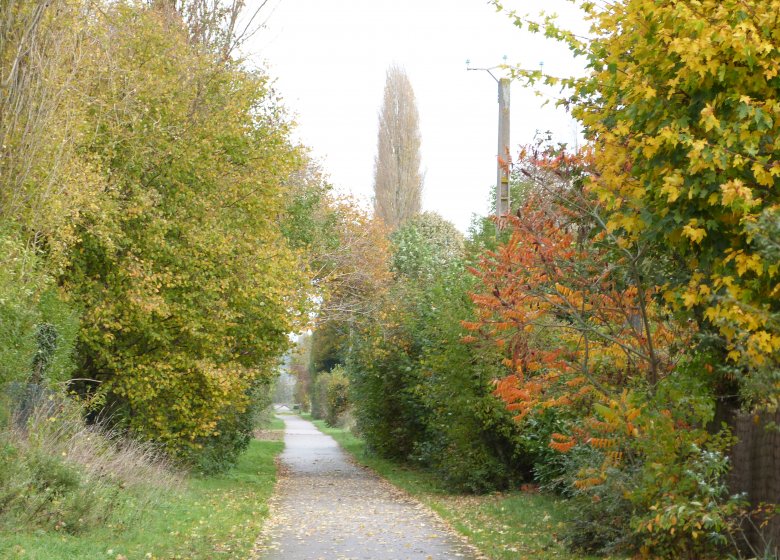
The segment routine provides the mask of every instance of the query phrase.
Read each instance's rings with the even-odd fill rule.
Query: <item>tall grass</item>
[[[85,425],[82,405],[67,398],[51,394],[37,398],[32,406],[20,408],[8,415],[0,435],[0,522],[5,528],[20,527],[37,527],[75,534],[94,527],[111,526],[119,530],[137,521],[142,512],[161,496],[181,487],[183,477],[160,451],[152,445],[127,438],[103,424]]]

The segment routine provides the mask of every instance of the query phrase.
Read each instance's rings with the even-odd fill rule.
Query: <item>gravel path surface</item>
[[[286,447],[281,457],[282,470],[276,493],[271,502],[271,516],[258,543],[254,558],[258,560],[404,560],[476,559],[471,549],[452,533],[435,514],[371,472],[352,464],[334,440],[318,431],[312,423],[293,416],[281,416],[286,423],[285,440]]]

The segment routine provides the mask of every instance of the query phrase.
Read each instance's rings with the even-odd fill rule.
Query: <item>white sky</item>
[[[422,136],[422,167],[425,174],[423,209],[438,212],[465,232],[473,213],[486,215],[490,188],[496,177],[497,125],[497,83],[485,72],[466,71],[467,58],[473,67],[491,67],[502,63],[505,54],[510,62],[536,69],[543,60],[545,73],[568,76],[579,67],[563,46],[519,30],[484,0],[272,0],[264,10],[268,25],[253,38],[248,48],[254,61],[266,66],[297,125],[296,138],[309,148],[337,188],[370,202],[373,191],[373,172],[378,121],[387,67],[394,62],[405,68],[415,92]],[[577,135],[575,124],[563,110],[550,105],[542,108],[543,99],[514,82],[511,92],[511,150],[531,142],[536,131],[552,130],[557,141],[573,143]],[[524,12],[558,11],[563,21],[582,29],[571,3],[564,0],[518,0],[504,2]]]

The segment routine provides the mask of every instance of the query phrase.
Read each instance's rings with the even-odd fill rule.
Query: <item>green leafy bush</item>
[[[340,420],[347,410],[349,405],[349,380],[343,368],[335,368],[329,372],[326,393],[326,410],[325,419],[328,424],[332,426],[336,426],[340,424]]]
[[[314,418],[325,420],[328,425],[334,427],[342,425],[342,420],[350,405],[349,390],[349,380],[343,367],[337,366],[328,372],[322,372],[317,375],[314,382],[314,388],[312,396],[312,414]]]
[[[558,494],[565,494],[567,489],[565,474],[567,470],[570,457],[551,448],[549,444],[553,433],[565,433],[570,425],[573,414],[567,414],[560,410],[552,410],[548,409],[541,414],[526,417],[519,428],[520,434],[519,438],[524,452],[532,462],[533,478],[544,490]]]
[[[34,381],[40,384],[47,384],[66,380],[73,369],[73,348],[79,325],[78,316],[60,297],[51,276],[47,274],[39,257],[25,247],[16,235],[8,230],[0,230],[0,383]]]
[[[742,497],[730,495],[727,486],[729,464],[727,453],[734,440],[725,429],[715,433],[696,427],[711,417],[711,409],[703,405],[708,401],[701,391],[689,390],[685,396],[672,402],[686,401],[685,408],[675,409],[667,406],[670,395],[676,395],[690,379],[672,377],[663,381],[655,395],[627,392],[618,400],[597,408],[599,419],[580,425],[581,440],[564,458],[564,482],[566,490],[578,506],[579,516],[568,529],[566,538],[573,549],[595,553],[639,553],[644,557],[670,559],[715,559],[738,553],[735,546],[738,519],[744,505]],[[597,424],[599,433],[592,431]],[[577,433],[576,424],[570,427]]]
[[[415,464],[431,470],[450,488],[468,492],[482,492],[511,487],[530,477],[531,458],[522,448],[519,429],[502,403],[494,397],[492,381],[497,375],[501,357],[491,349],[462,344],[461,340],[467,333],[460,323],[472,319],[473,305],[468,295],[474,283],[465,270],[466,259],[462,235],[435,216],[424,214],[408,222],[394,233],[393,267],[397,278],[376,317],[359,321],[350,340],[351,352],[347,361],[358,428],[369,449],[381,456]]]
[[[388,308],[381,321],[368,320],[356,329],[350,358],[347,362],[358,430],[365,439],[367,450],[383,457],[404,461],[410,460],[416,446],[424,437],[427,405],[415,389],[417,382],[412,343],[406,331],[396,322],[401,318]]]

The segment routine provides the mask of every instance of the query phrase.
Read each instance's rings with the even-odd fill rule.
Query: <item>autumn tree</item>
[[[767,241],[778,218],[780,163],[778,96],[780,43],[777,31],[778,1],[763,2],[719,1],[661,3],[635,0],[604,4],[580,2],[591,27],[590,41],[557,27],[551,18],[542,26],[514,14],[516,24],[566,41],[574,53],[587,58],[589,73],[581,78],[560,79],[522,71],[517,74],[569,86],[570,96],[565,100],[595,148],[595,173],[589,188],[602,199],[609,214],[607,226],[628,244],[657,241],[687,274],[671,281],[666,296],[707,330],[720,336],[729,365],[719,368],[726,378],[738,380],[744,401],[772,409],[777,408],[777,358],[780,348],[778,270]]]
[[[379,117],[379,126],[374,175],[374,194],[375,212],[392,231],[420,211],[423,179],[420,169],[420,149],[421,141],[414,93],[410,82],[404,70],[394,65],[388,68],[382,108]]]
[[[687,354],[709,373],[698,381],[715,392],[710,404],[717,403],[722,418],[734,417],[737,408],[768,413],[767,429],[772,429],[780,400],[778,380],[780,333],[776,239],[780,186],[778,97],[780,50],[777,1],[678,1],[625,0],[611,3],[577,2],[591,26],[587,39],[559,27],[551,17],[540,23],[513,13],[516,24],[566,42],[575,55],[584,57],[588,71],[580,78],[560,78],[517,69],[516,75],[569,88],[562,103],[570,107],[594,149],[594,167],[587,189],[603,203],[606,229],[631,251],[648,246],[672,264],[662,294],[676,317],[695,322],[700,334]],[[680,379],[697,377],[694,372],[677,369]],[[778,501],[776,492],[750,500]],[[778,522],[769,538],[777,542]],[[674,505],[659,506],[658,510],[671,511]]]
[[[518,421],[536,411],[574,404],[578,399],[600,394],[602,399],[631,386],[641,386],[651,393],[675,367],[679,348],[691,334],[666,318],[665,309],[656,302],[658,290],[652,270],[660,268],[651,256],[632,252],[604,227],[603,209],[595,198],[582,190],[583,170],[586,160],[561,154],[555,157],[521,156],[519,163],[532,183],[532,191],[516,215],[507,218],[510,237],[494,250],[486,252],[472,272],[481,280],[482,288],[473,295],[479,320],[465,325],[479,337],[487,337],[506,352],[505,364],[512,374],[499,381],[497,392],[517,414]]]
[[[288,125],[279,106],[270,99],[266,76],[222,59],[220,53],[193,47],[177,16],[154,8],[143,9],[120,3],[107,9],[113,25],[103,25],[102,15],[92,24],[103,48],[90,53],[98,63],[79,80],[79,87],[94,109],[88,113],[88,131],[77,139],[79,152],[99,170],[104,189],[93,205],[85,208],[61,283],[82,310],[83,323],[79,340],[80,376],[94,381],[81,382],[81,391],[97,392],[115,418],[136,435],[161,442],[169,451],[208,468],[224,466],[249,442],[251,396],[274,374],[276,362],[289,345],[288,335],[303,316],[308,287],[299,256],[284,238],[279,218],[285,213],[283,187],[304,162],[299,149],[288,141]]]
[[[0,265],[1,380],[62,381],[71,374],[69,388],[89,397],[94,415],[108,416],[125,432],[157,442],[175,456],[206,469],[226,467],[249,441],[253,403],[259,403],[289,342],[288,334],[306,322],[314,300],[305,228],[283,191],[296,183],[315,184],[303,149],[289,141],[290,124],[263,71],[250,69],[231,54],[247,35],[237,19],[244,0],[132,2],[11,1],[0,4]]]
[[[777,33],[778,2],[685,2],[659,7],[653,3],[633,2],[592,14],[602,52],[616,53],[631,43],[628,56],[597,58],[591,55],[594,71],[587,83],[603,83],[601,101],[594,106],[583,104],[575,111],[598,146],[598,176],[593,185],[613,211],[609,224],[629,241],[650,237],[658,238],[689,267],[688,283],[672,287],[668,296],[724,338],[729,360],[738,366],[744,395],[751,402],[777,407],[778,393],[766,376],[779,365],[780,341],[777,264],[763,251],[761,222],[777,222],[780,186],[780,145],[776,140],[780,127],[778,65],[780,61],[780,38]],[[653,19],[651,28],[643,23]]]
[[[305,337],[307,352],[297,358],[295,373],[299,381],[297,396],[299,403],[311,405],[313,411],[319,414],[323,403],[322,393],[331,381],[342,378],[337,374],[330,376],[326,373],[346,361],[352,326],[377,312],[391,278],[389,266],[389,242],[385,225],[365,207],[350,197],[336,195],[318,168],[310,163],[290,178],[295,186],[294,195],[286,210],[282,228],[288,241],[292,246],[300,251],[300,258],[309,273],[312,292],[316,301],[316,315],[312,319],[313,334]]]
[[[84,209],[95,205],[105,187],[93,161],[83,157],[73,139],[84,132],[88,108],[76,83],[92,66],[94,49],[81,49],[82,44],[94,44],[95,30],[84,24],[99,12],[95,6],[60,1],[48,2],[11,1],[0,4],[0,220],[21,230],[24,244],[36,251],[44,249],[52,268],[63,267],[69,247],[75,239],[75,226],[80,222]]]
[[[73,56],[82,41],[89,42],[91,34],[78,20],[94,15],[94,8],[58,1],[42,3],[11,0],[0,4],[0,224],[0,383],[11,381],[29,381],[43,385],[64,380],[72,371],[73,344],[78,325],[78,314],[69,307],[56,286],[55,277],[65,261],[82,208],[99,196],[101,185],[90,162],[80,157],[71,139],[81,132],[86,109],[80,102],[72,81],[85,64],[84,58]],[[43,333],[48,333],[45,349],[41,343]]]
[[[322,237],[312,251],[312,276],[322,296],[319,308],[319,316],[323,320],[345,322],[356,316],[371,313],[375,308],[378,296],[386,291],[390,277],[389,262],[389,244],[385,225],[353,199],[329,196],[325,201],[325,218]]]
[[[312,284],[318,298],[317,322],[330,321],[343,322],[356,315],[369,313],[377,294],[385,289],[390,275],[388,265],[389,244],[385,225],[371,213],[364,204],[349,196],[335,194],[332,187],[319,167],[309,160],[290,177],[290,184],[295,186],[281,225],[284,235],[293,248],[298,250],[310,274]]]
[[[150,0],[149,4],[159,11],[165,12],[179,19],[188,32],[191,43],[207,49],[216,54],[221,62],[228,63],[236,51],[264,25],[264,12],[269,9],[268,0],[252,3],[248,7],[246,0]]]
[[[719,558],[727,546],[738,501],[730,497],[725,484],[727,436],[710,433],[703,427],[713,419],[712,388],[700,382],[707,375],[702,356],[687,351],[696,335],[694,326],[675,318],[663,301],[661,283],[668,279],[666,257],[645,243],[627,244],[606,225],[607,210],[595,195],[583,187],[592,160],[562,155],[520,161],[535,187],[516,216],[508,216],[509,239],[487,252],[473,272],[482,283],[472,296],[477,307],[476,320],[463,323],[472,333],[465,342],[487,341],[503,351],[506,374],[496,380],[496,394],[504,400],[529,438],[545,437],[549,448],[568,457],[563,460],[548,456],[541,468],[547,482],[567,481],[566,491],[582,499],[580,512],[569,534],[574,548],[603,553],[621,547],[657,557]],[[706,514],[716,539],[703,540],[698,518]],[[555,430],[547,429],[551,418],[558,422]],[[704,490],[697,481],[705,479],[711,484]],[[577,173],[577,162],[589,164]]]

